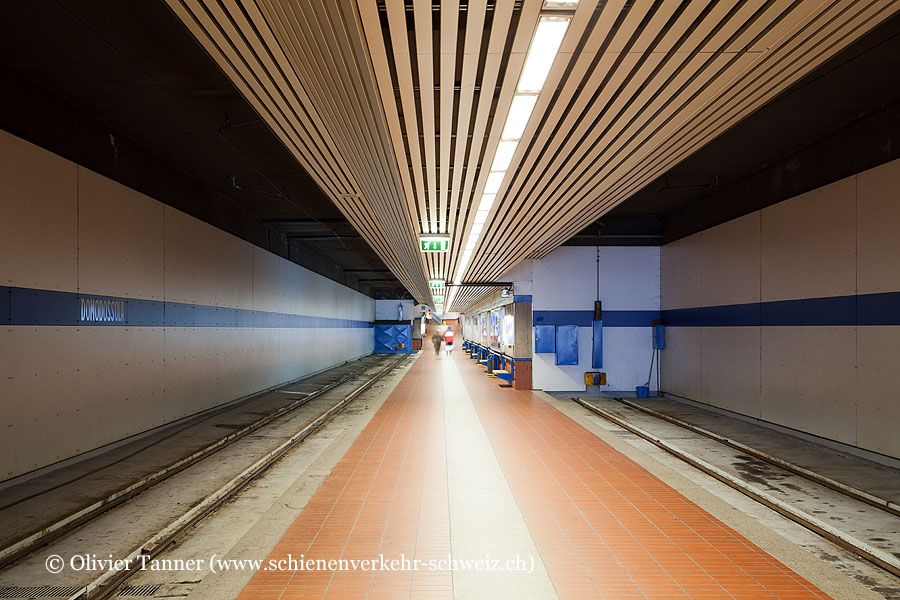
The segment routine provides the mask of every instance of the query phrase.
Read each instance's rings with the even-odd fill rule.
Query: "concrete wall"
[[[234,399],[372,352],[373,300],[6,133],[0,132],[0,297],[0,314],[4,325],[0,333],[0,481],[79,454]],[[80,322],[79,302],[89,295],[122,301],[127,314],[123,322]]]
[[[635,387],[646,383],[652,350],[651,320],[659,316],[659,247],[560,247],[541,260],[524,261],[503,276],[502,280],[514,282],[514,293],[532,295],[532,324],[574,323],[579,325],[579,364],[556,366],[554,354],[533,353],[533,388],[549,391],[584,391],[584,372],[599,370],[607,373],[607,385],[602,389],[633,392]],[[597,295],[599,277],[599,298],[603,304],[603,368],[594,370],[591,365],[593,305]]]
[[[416,315],[416,304],[414,300],[394,300],[375,300],[375,319],[393,321],[399,320],[399,305],[403,306],[403,321],[412,321]]]
[[[661,274],[663,316],[667,324],[667,346],[663,354],[663,390],[675,394],[822,437],[894,457],[900,457],[900,406],[892,379],[900,345],[900,211],[900,161],[893,161],[662,247]]]

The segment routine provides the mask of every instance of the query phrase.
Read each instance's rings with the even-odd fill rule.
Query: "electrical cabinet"
[[[556,353],[556,327],[551,325],[534,325],[535,345],[535,353]]]
[[[556,327],[556,365],[578,365],[578,325],[561,325]]]

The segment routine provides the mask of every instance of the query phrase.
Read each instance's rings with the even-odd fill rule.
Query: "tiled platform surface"
[[[448,476],[448,439],[458,439],[444,425],[465,426],[489,440],[489,444],[471,443],[467,465],[499,463],[495,483],[482,481],[491,471],[481,474],[473,494],[507,485],[518,508],[496,516],[502,530],[484,529],[484,545],[493,549],[508,536],[508,556],[516,555],[515,519],[523,520],[531,539],[527,548],[536,549],[536,577],[531,597],[630,599],[729,599],[734,600],[828,598],[824,593],[613,448],[532,393],[500,388],[460,352],[450,359],[427,352],[421,356],[275,548],[269,558],[362,559],[377,556],[441,560],[460,548],[459,538],[473,536],[449,503],[469,491],[448,488],[448,481],[465,486],[464,479]],[[483,573],[480,580],[466,580],[467,573],[423,570],[378,571],[362,570],[326,571],[259,571],[239,596],[246,599],[355,598],[430,598],[473,597],[472,581],[485,582],[482,598],[524,597],[510,585],[517,573]],[[477,418],[467,422],[455,409],[474,409]],[[461,450],[449,448],[451,471]],[[487,498],[481,520],[496,507]],[[553,585],[541,587],[542,572]],[[452,558],[476,559],[477,555]]]

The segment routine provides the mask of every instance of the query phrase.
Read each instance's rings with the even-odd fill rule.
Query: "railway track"
[[[668,435],[660,433],[660,428],[651,423],[637,424],[617,411],[602,408],[582,398],[574,398],[576,402],[593,413],[641,438],[784,516],[895,576],[900,576],[900,560],[896,554],[897,546],[877,546],[860,535],[827,520],[829,511],[813,511],[800,506],[809,496],[799,494],[801,488],[790,477],[806,479],[806,490],[826,490],[845,499],[843,512],[860,515],[882,514],[885,525],[878,533],[880,542],[890,542],[891,533],[900,532],[900,506],[894,502],[735,440],[670,415],[621,398],[615,399],[619,406],[635,416],[648,417],[659,424],[674,426],[683,432],[690,432],[686,438],[685,433]],[[759,461],[785,475],[757,481],[729,471],[722,461],[726,457]],[[681,446],[690,445],[694,448],[690,451],[672,443],[671,439],[681,439]],[[727,452],[721,452],[721,448],[728,448]],[[690,433],[697,437],[691,440]],[[837,522],[845,521],[841,516]]]
[[[0,598],[35,597],[26,587],[11,587],[5,582],[15,578],[16,569],[21,566],[22,578],[31,579],[38,563],[35,551],[45,547],[41,555],[67,555],[66,545],[75,534],[95,526],[100,531],[104,531],[101,521],[113,518],[118,510],[125,515],[117,520],[129,521],[129,499],[138,504],[148,495],[182,499],[188,508],[167,506],[165,513],[158,516],[151,535],[131,540],[129,549],[113,555],[134,567],[108,569],[89,581],[82,579],[77,586],[46,586],[51,592],[38,594],[42,597],[66,597],[72,600],[93,600],[112,597],[139,568],[142,563],[153,558],[177,541],[202,520],[267,471],[293,448],[322,426],[383,377],[406,362],[406,358],[390,358],[373,362],[364,360],[352,371],[325,382],[295,382],[284,387],[316,386],[310,391],[278,389],[269,392],[296,399],[175,461],[51,523],[0,550]],[[208,472],[230,468],[232,464],[242,467],[217,476],[228,479],[213,491],[194,498],[181,498],[179,490],[185,481],[210,479]],[[32,501],[41,494],[29,494],[15,500],[3,503],[0,512]],[[47,488],[47,493],[59,490],[60,484]],[[219,460],[214,467],[209,459],[217,456]],[[85,536],[93,540],[97,535],[89,532]],[[190,426],[179,428],[176,433],[184,432]],[[136,528],[135,536],[147,529]]]

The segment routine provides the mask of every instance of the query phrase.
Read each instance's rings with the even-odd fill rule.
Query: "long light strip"
[[[540,18],[531,43],[501,135],[482,193],[470,232],[457,268],[455,283],[460,284],[468,266],[482,230],[522,136],[526,128],[537,100],[558,52],[567,29],[571,20],[571,16],[547,15]],[[452,307],[458,287],[451,287],[445,307]],[[568,0],[563,5],[574,8],[577,4],[577,0]],[[544,6],[551,5],[549,0]]]

